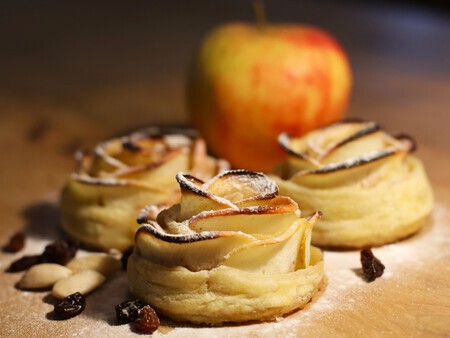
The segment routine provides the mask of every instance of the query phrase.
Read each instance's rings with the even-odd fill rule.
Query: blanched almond
[[[119,260],[111,256],[107,255],[89,255],[89,256],[73,259],[65,266],[70,269],[75,273],[85,270],[94,270],[98,272],[107,277],[111,276],[114,273],[121,269],[121,264]]]
[[[76,292],[80,292],[81,294],[85,295],[89,293],[105,282],[105,276],[98,272],[93,270],[83,270],[72,275],[66,278],[59,280],[53,287],[52,293],[54,297],[60,298],[64,298]]]
[[[71,270],[61,265],[52,263],[43,263],[32,266],[23,276],[19,283],[19,286],[24,289],[34,289],[45,288],[50,287],[60,280],[69,276],[73,273]]]

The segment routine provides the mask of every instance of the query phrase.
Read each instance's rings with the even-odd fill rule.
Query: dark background
[[[254,21],[252,2],[240,0],[226,1],[97,1],[18,0],[3,1],[0,7],[0,102],[30,104],[36,107],[59,107],[87,117],[117,132],[151,124],[188,123],[184,97],[184,81],[191,56],[202,37],[215,26],[228,21]],[[403,130],[425,128],[423,133],[419,130],[417,137],[426,141],[433,125],[429,124],[429,119],[442,119],[446,111],[436,109],[437,105],[450,107],[450,19],[448,7],[444,1],[415,1],[407,4],[399,1],[273,1],[265,1],[268,20],[273,23],[292,22],[318,26],[330,32],[341,42],[351,61],[354,78],[354,88],[348,114],[389,121],[391,128]],[[405,125],[405,113],[414,115]],[[450,146],[450,137],[446,136],[443,142]]]

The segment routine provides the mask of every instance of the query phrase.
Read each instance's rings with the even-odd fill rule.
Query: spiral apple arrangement
[[[291,197],[299,204],[306,213],[321,209],[324,216],[313,232],[313,243],[320,246],[358,248],[383,244],[395,241],[410,235],[418,230],[431,210],[433,203],[432,191],[421,162],[410,154],[415,148],[415,143],[412,138],[405,135],[392,136],[386,133],[377,123],[347,120],[319,129],[299,138],[281,134],[278,141],[287,154],[287,159],[279,164],[273,177],[279,186],[281,193]]]
[[[199,323],[218,324],[231,321],[263,320],[287,313],[306,304],[318,287],[323,274],[320,251],[309,246],[312,226],[321,216],[317,213],[308,218],[301,218],[297,204],[288,197],[278,196],[278,189],[272,180],[262,174],[241,170],[223,172],[206,183],[190,175],[178,174],[177,178],[182,194],[181,202],[159,213],[156,222],[148,218],[147,208],[140,214],[139,221],[144,224],[136,233],[136,248],[128,263],[128,272],[131,291],[142,300],[150,304],[161,313],[174,319]]]
[[[95,151],[80,151],[76,153],[77,169],[63,189],[61,199],[61,222],[65,231],[88,246],[105,250],[115,248],[123,251],[133,245],[134,236],[137,229],[136,217],[139,210],[149,203],[170,205],[177,202],[180,197],[175,176],[179,171],[189,172],[208,179],[228,167],[228,162],[213,159],[207,155],[204,141],[196,136],[194,132],[184,131],[175,131],[164,133],[155,127],[139,131],[126,136],[105,141],[96,146]]]

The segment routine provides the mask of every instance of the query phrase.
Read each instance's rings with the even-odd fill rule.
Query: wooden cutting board
[[[288,337],[307,336],[449,336],[450,331],[450,187],[448,183],[449,157],[446,151],[436,146],[422,146],[418,156],[424,160],[435,191],[436,203],[433,213],[422,230],[414,236],[402,242],[374,249],[374,253],[387,266],[384,275],[371,284],[362,280],[358,251],[337,252],[325,251],[325,268],[326,278],[321,291],[306,308],[277,321],[213,328],[176,323],[163,319],[162,324],[155,336],[197,337],[272,336]],[[46,336],[119,337],[135,336],[128,325],[116,326],[114,306],[129,296],[125,273],[119,273],[87,298],[87,309],[79,316],[66,321],[54,321],[49,314],[53,308],[53,301],[48,292],[23,292],[14,287],[23,273],[3,273],[11,262],[25,254],[40,253],[46,244],[59,236],[57,200],[59,192],[73,166],[71,152],[79,145],[90,146],[113,133],[109,130],[98,129],[98,123],[69,112],[47,107],[43,108],[1,103],[2,114],[0,119],[1,188],[0,213],[2,217],[0,236],[3,243],[17,230],[25,229],[29,239],[23,252],[15,254],[0,253],[0,337]]]

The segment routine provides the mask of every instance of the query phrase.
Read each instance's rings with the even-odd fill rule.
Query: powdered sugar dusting
[[[450,257],[450,210],[445,204],[437,203],[429,221],[418,234],[401,242],[373,249],[373,253],[382,261],[386,268],[382,277],[371,283],[367,283],[362,277],[359,251],[348,251],[344,252],[328,251],[324,252],[326,278],[322,289],[305,308],[286,317],[270,322],[212,328],[192,326],[185,324],[174,323],[166,319],[162,319],[162,326],[153,336],[158,337],[220,337],[247,336],[257,337],[278,336],[282,337],[319,336],[332,332],[339,334],[340,323],[359,319],[357,314],[361,309],[374,308],[389,312],[394,303],[387,307],[383,306],[391,296],[390,292],[397,293],[406,289],[411,278],[427,278],[426,291],[432,294],[434,277],[432,272],[424,273],[431,261],[435,262]],[[21,274],[3,274],[2,279],[11,286],[0,289],[0,302],[3,314],[0,318],[1,336],[24,336],[24,334],[51,332],[53,336],[92,337],[128,337],[137,336],[128,325],[116,326],[114,306],[129,297],[126,274],[120,271],[97,290],[87,297],[87,306],[85,311],[79,316],[67,321],[52,321],[45,317],[53,307],[47,296],[48,292],[23,292],[13,288],[14,283],[20,279]],[[29,238],[25,251],[17,254],[1,254],[0,267],[4,270],[11,261],[25,254],[39,254],[51,239]],[[380,334],[389,332],[389,323],[385,322],[382,327],[374,324]],[[406,298],[403,302],[408,306],[419,306]],[[355,327],[354,335],[363,334],[360,328]],[[90,253],[81,251],[77,255],[85,255]],[[22,322],[22,327],[10,324]],[[27,311],[30,307],[34,311]]]

